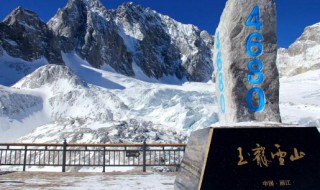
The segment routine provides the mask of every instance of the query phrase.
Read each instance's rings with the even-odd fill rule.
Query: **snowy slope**
[[[282,78],[280,81],[280,106],[281,114],[283,122],[290,123],[297,123],[301,125],[308,126],[316,126],[320,127],[320,70],[316,70],[314,71],[310,71],[293,77],[287,78]]]
[[[0,85],[0,136],[1,142],[11,141],[12,139],[16,139],[31,132],[35,128],[43,125],[47,123],[51,120],[46,114],[41,93],[26,91],[22,90],[18,90]]]
[[[40,68],[20,81],[11,88],[5,87],[0,87],[0,106],[1,133],[0,141],[12,141],[21,136],[20,140],[30,142],[60,142],[65,138],[70,142],[95,142],[99,143],[110,142],[141,142],[145,138],[151,142],[184,142],[189,131],[211,126],[218,122],[216,101],[213,83],[189,83],[168,85],[162,84],[158,81],[146,82],[111,72],[92,68],[86,61],[82,60],[74,53],[62,55],[68,66],[48,65]],[[280,105],[283,123],[291,123],[306,126],[312,125],[320,127],[320,69],[295,76],[281,79],[280,98]],[[18,97],[10,102],[7,97]],[[5,110],[14,110],[9,112]]]
[[[14,58],[7,54],[4,50],[2,56],[0,53],[0,84],[7,86],[11,86],[22,78],[31,73],[38,68],[43,65],[48,64],[48,61],[44,58],[42,58],[32,62],[26,61],[20,58]]]
[[[213,88],[207,89],[208,84],[202,83],[184,83],[184,85],[165,85],[153,80],[152,83],[142,81],[113,73],[92,68],[85,64],[84,64],[79,67],[79,64],[73,60],[77,59],[75,55],[70,54],[63,57],[68,66],[74,70],[79,77],[92,84],[92,76],[88,79],[88,73],[95,72],[95,74],[101,76],[93,84],[99,86],[103,86],[96,83],[104,79],[108,85],[108,93],[113,93],[114,97],[120,98],[117,100],[113,100],[114,103],[120,102],[124,104],[125,118],[137,118],[141,119],[148,118],[153,122],[180,129],[185,128],[197,128],[204,124],[209,124],[217,121],[216,115],[214,114],[212,106],[214,103],[214,98],[211,94],[213,93]],[[206,119],[201,118],[206,115]],[[95,91],[99,91],[99,89],[95,89]],[[177,116],[177,109],[179,113]]]
[[[184,132],[180,133],[181,130],[186,131],[192,129],[197,129],[203,126],[208,126],[218,120],[215,111],[214,113],[215,103],[212,85],[203,83],[186,83],[183,85],[164,85],[160,83],[153,83],[145,82],[111,72],[95,69],[91,67],[84,61],[74,54],[64,54],[64,60],[67,64],[77,75],[74,75],[66,66],[48,65],[40,68],[30,75],[18,82],[14,87],[20,89],[24,92],[29,92],[43,94],[43,107],[47,109],[42,111],[51,117],[49,118],[54,122],[50,122],[42,128],[42,133],[47,135],[51,139],[39,138],[39,130],[29,136],[29,141],[47,141],[58,140],[64,138],[76,142],[100,142],[109,141],[116,142],[120,139],[130,141],[136,141],[140,142],[144,139],[135,135],[135,130],[131,130],[132,135],[124,138],[113,138],[111,134],[115,134],[122,133],[123,129],[119,129],[120,126],[137,128],[136,130],[141,130],[140,136],[148,137],[152,141],[165,141],[167,140],[177,142],[185,140]],[[108,133],[98,134],[99,138],[93,138],[85,137],[79,139],[76,133],[66,135],[65,127],[73,127],[75,132],[77,127],[84,137],[87,132],[90,137],[90,130],[103,132],[102,128],[109,127],[114,129],[112,132],[111,128]],[[56,132],[50,133],[51,128],[62,132],[60,134]],[[147,131],[151,131],[149,135]]]

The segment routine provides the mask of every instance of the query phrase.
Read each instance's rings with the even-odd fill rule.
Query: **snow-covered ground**
[[[310,71],[302,74],[287,78],[282,78],[280,81],[280,108],[282,119],[284,123],[288,123],[299,124],[305,126],[315,126],[320,127],[320,70],[316,70],[314,71]]]
[[[208,127],[218,122],[214,83],[195,83],[172,80],[174,84],[165,84],[154,79],[146,80],[145,76],[135,76],[139,78],[144,78],[144,81],[114,73],[111,68],[97,69],[93,68],[86,62],[73,53],[62,55],[68,67],[53,65],[48,65],[40,68],[11,87],[0,86],[0,142],[15,141],[20,137],[19,141],[32,142],[62,142],[65,137],[68,142],[84,143],[89,142],[101,143],[110,142],[140,142],[145,138],[150,142],[185,142],[189,132],[198,129]],[[314,70],[295,76],[281,79],[280,96],[280,106],[282,119],[284,123],[298,124],[304,126],[320,126],[320,70]]]
[[[172,190],[174,186],[175,174],[176,173],[120,173],[122,174],[116,173],[65,173],[31,172],[24,173],[20,172],[8,174],[1,176],[0,181],[0,189],[13,190],[32,190],[43,189],[66,190],[70,189],[85,190],[133,190],[149,190],[153,189],[162,190]]]
[[[32,72],[37,69],[37,68],[46,64],[48,64],[48,61],[44,58],[39,59],[33,62],[29,62],[24,60],[20,58],[16,58],[12,57],[9,55],[4,51],[3,50],[3,55],[0,56],[0,84],[7,85],[5,86],[10,86],[26,75]]]

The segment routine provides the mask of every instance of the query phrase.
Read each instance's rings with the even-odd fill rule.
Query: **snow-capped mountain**
[[[213,70],[211,49],[213,45],[213,38],[206,31],[201,31],[192,25],[185,25],[152,10],[128,3],[121,5],[117,10],[108,10],[97,0],[69,0],[67,6],[61,10],[46,24],[38,18],[36,14],[20,7],[14,10],[0,25],[0,98],[0,141],[51,142],[62,142],[64,138],[70,143],[91,142],[101,143],[112,142],[142,142],[145,138],[150,142],[186,142],[188,132],[209,126],[218,122],[218,112],[214,85],[211,81],[204,83],[185,81],[208,81]],[[306,29],[304,33],[288,50],[279,49],[278,65],[283,77],[280,81],[280,106],[282,122],[320,127],[320,69],[317,69],[319,64],[319,23]],[[32,51],[22,48],[30,45]]]
[[[1,45],[4,50],[12,57],[21,58],[26,61],[35,61],[41,58],[41,57],[45,57],[51,64],[61,64],[63,63],[60,51],[58,39],[42,20],[38,16],[37,14],[31,11],[25,9],[21,7],[18,7],[10,13],[0,24],[0,35]]]
[[[65,52],[75,51],[78,55],[89,62],[94,67],[99,68],[104,65],[110,65],[115,71],[128,76],[134,76],[134,72],[132,66],[132,54],[128,52],[127,47],[126,47],[122,38],[118,33],[118,28],[113,18],[110,17],[110,14],[98,0],[69,0],[68,4],[62,10],[58,10],[57,14],[47,23],[49,27],[60,39],[62,50]]]
[[[210,79],[213,69],[212,58],[213,38],[205,31],[201,31],[196,27],[192,25],[187,25],[177,22],[169,17],[157,13],[149,8],[145,9],[139,6],[136,6],[131,3],[127,3],[112,12],[112,16],[115,20],[119,28],[119,32],[130,52],[133,53],[133,60],[149,77],[160,78],[164,76],[173,75],[180,79],[186,78],[190,81],[196,81],[200,82],[207,81]]]
[[[184,25],[166,16],[160,14],[150,9],[139,6],[132,3],[127,3],[120,6],[115,10],[106,10],[102,4],[97,0],[90,1],[86,0],[70,0],[65,8],[61,10],[48,22],[48,26],[62,39],[62,46],[66,47],[65,52],[69,52],[75,50],[79,56],[85,59],[97,69],[106,64],[110,66],[119,73],[129,76],[135,76],[139,71],[136,69],[142,70],[145,75],[152,78],[160,79],[166,76],[174,76],[180,79],[186,78],[191,81],[209,81],[213,69],[211,49],[213,46],[213,39],[207,32],[201,31],[196,27],[192,25]]]
[[[282,76],[291,76],[306,72],[310,70],[315,70],[320,69],[320,22],[311,26],[305,28],[303,33],[288,49],[280,48],[278,51],[278,67]]]
[[[213,39],[207,32],[203,31],[192,25],[185,25],[150,9],[134,5],[130,3],[124,4],[115,10],[108,10],[97,0],[70,0],[64,9],[58,10],[57,14],[46,24],[33,12],[19,7],[12,12],[1,24],[0,53],[0,84],[10,86],[20,79],[12,88],[1,86],[0,92],[1,108],[0,116],[1,128],[0,141],[12,140],[28,134],[23,140],[30,141],[54,141],[59,142],[64,138],[76,142],[118,142],[121,136],[122,141],[136,141],[140,142],[145,138],[159,142],[165,141],[180,142],[186,139],[185,130],[194,129],[217,121],[217,116],[213,111],[214,99],[211,92],[187,83],[182,86],[161,85],[161,83],[180,84],[186,80],[197,81],[209,81],[213,69],[211,49],[213,45]],[[40,130],[42,134],[30,133],[33,129]],[[76,133],[68,133],[65,127]],[[24,47],[30,45],[30,52]],[[92,135],[97,138],[84,138]],[[18,129],[23,125],[23,130]],[[129,76],[129,78],[117,73]],[[52,130],[52,127],[59,131]],[[16,29],[22,29],[11,32]]]
[[[7,86],[12,85],[20,79],[33,71],[37,68],[48,63],[57,64],[64,64],[62,58],[58,39],[54,34],[40,18],[34,12],[18,7],[9,14],[0,24],[0,84],[7,85]]]
[[[150,9],[129,3],[124,4],[115,10],[107,10],[99,0],[69,0],[67,4],[63,9],[59,9],[55,16],[46,24],[33,12],[19,7],[6,17],[0,25],[0,43],[2,51],[12,57],[22,59],[26,61],[35,61],[41,59],[43,64],[65,64],[62,58],[61,52],[66,53],[76,52],[78,56],[90,63],[93,67],[115,72],[140,79],[151,78],[165,83],[167,78],[176,78],[182,81],[189,81],[206,82],[210,79],[213,69],[212,57],[213,37],[204,31],[200,31],[197,27],[180,23],[166,16],[160,14]],[[23,73],[18,67],[14,70],[25,75],[30,73],[34,70],[23,65]],[[17,64],[7,63],[6,68],[13,69]],[[17,80],[0,82],[7,85],[18,81]],[[0,57],[0,65],[4,62]]]

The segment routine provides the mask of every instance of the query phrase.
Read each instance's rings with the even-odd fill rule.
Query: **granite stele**
[[[276,23],[276,8],[274,0],[228,0],[215,35],[215,45],[214,56],[216,83],[216,91],[219,107],[219,119],[221,124],[250,121],[266,121],[279,122],[281,121],[279,109],[279,76],[276,64],[277,48]]]

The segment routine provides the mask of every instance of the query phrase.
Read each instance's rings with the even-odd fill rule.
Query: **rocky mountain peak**
[[[40,19],[36,13],[30,10],[24,9],[23,7],[19,6],[10,13],[3,21],[4,23],[8,25],[12,25],[18,21],[23,21],[27,23],[25,24],[33,24],[34,21],[37,21],[37,23]]]
[[[57,13],[48,23],[49,28],[60,38],[61,47],[64,52],[69,52],[74,51],[82,58],[87,60],[94,67],[99,68],[106,64],[112,67],[117,72],[130,76],[134,76],[131,64],[131,54],[127,52],[127,50],[121,37],[118,33],[118,29],[113,19],[110,19],[108,12],[104,6],[97,0],[93,1],[85,0],[69,0],[68,4],[63,9],[58,11]]]
[[[124,3],[117,8],[118,11],[126,12],[135,13],[143,12],[147,9],[142,7],[142,6],[134,4],[133,2],[127,2],[125,3]]]
[[[303,34],[288,48],[288,52],[290,56],[294,56],[302,53],[306,51],[306,49],[313,47],[320,44],[320,23],[318,23],[311,26],[306,27],[304,30]]]
[[[133,24],[144,25],[158,25],[158,26],[162,24],[161,19],[161,14],[149,8],[142,7],[141,5],[137,5],[132,3],[133,2],[127,2],[129,3],[124,3],[117,8],[118,9],[113,10],[114,18],[119,21],[119,18],[121,22],[126,22],[133,25]]]
[[[8,26],[10,26],[22,28],[25,30],[41,30],[46,28],[46,24],[40,19],[36,13],[30,10],[24,9],[23,7],[19,6],[10,13],[3,21],[4,24]]]
[[[166,76],[174,76],[180,79],[186,78],[187,80],[200,82],[204,81],[208,81],[213,70],[213,65],[211,59],[211,45],[213,45],[213,38],[206,32],[201,32],[196,26],[183,24],[167,16],[161,14],[149,8],[145,8],[131,3],[125,3],[120,6],[113,12],[115,20],[122,36],[130,52],[132,52],[134,61],[143,71],[148,77],[159,79]]]
[[[67,4],[67,6],[70,5],[78,5],[82,4],[87,6],[91,8],[100,8],[105,9],[104,5],[98,0],[69,0]]]
[[[84,24],[86,23],[87,11],[86,5],[83,0],[69,0],[68,4],[62,9],[59,9],[54,17],[49,20],[47,24],[56,35],[68,38],[72,38],[75,37],[70,35],[74,33],[79,29],[79,26]],[[63,31],[60,26],[62,23],[66,23],[66,25]]]
[[[320,68],[320,23],[316,23],[316,24],[306,27],[302,35],[291,45],[290,45],[288,49],[284,49],[282,48],[278,50],[278,60],[277,60],[282,76],[290,76],[300,74],[306,72],[310,70],[316,70]]]
[[[102,3],[98,0],[69,0],[65,8],[66,9],[72,10],[80,12],[84,10],[88,12],[90,11],[95,12],[102,13],[106,12],[106,9]]]
[[[46,85],[51,85],[56,83],[60,80],[64,80],[68,81],[68,84],[74,87],[85,87],[86,85],[83,81],[79,79],[79,77],[72,72],[68,67],[60,65],[49,64],[42,67],[41,67],[32,73],[21,80],[16,84],[13,86],[16,88],[31,88],[29,89],[39,88]],[[66,86],[65,82],[62,86]]]
[[[312,41],[317,43],[320,44],[320,23],[316,23],[316,24],[309,26],[305,28],[303,34],[296,40],[299,41]]]
[[[44,56],[52,64],[63,64],[60,51],[67,53],[74,52],[81,58],[88,61],[93,67],[98,68],[109,66],[117,72],[129,76],[144,78],[148,77],[160,80],[167,77],[173,77],[183,80],[196,81],[200,82],[209,80],[213,70],[212,57],[213,38],[206,31],[200,31],[197,27],[180,23],[149,8],[145,8],[139,5],[135,5],[131,2],[123,4],[114,10],[107,10],[99,0],[69,0],[65,7],[58,10],[55,16],[46,24],[40,20],[36,14],[19,7],[0,24],[4,28],[0,32],[0,45],[13,57],[18,57],[31,62]]]
[[[63,64],[58,41],[54,35],[48,28],[46,24],[39,18],[37,14],[29,10],[20,7],[15,8],[0,24],[0,38],[2,42],[1,46],[10,56],[23,59],[27,61],[34,61],[45,57],[49,63],[54,64]]]

